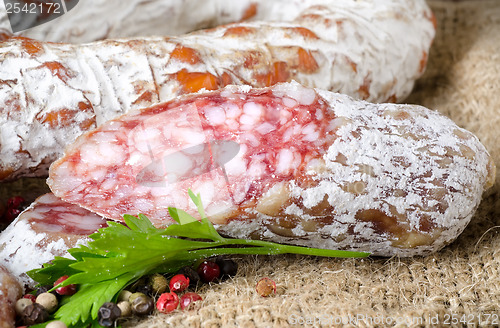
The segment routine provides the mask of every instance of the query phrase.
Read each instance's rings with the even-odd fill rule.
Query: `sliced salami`
[[[11,273],[4,267],[0,264],[0,328],[15,328],[15,313],[14,306],[16,301],[21,297],[23,289],[19,283]]]
[[[0,235],[0,262],[22,282],[27,285],[32,286],[33,282],[25,273],[32,269],[39,268],[45,263],[50,261],[56,256],[67,256],[66,250],[89,240],[88,236],[102,227],[106,226],[106,222],[103,218],[80,207],[63,201],[49,193],[39,197],[33,204],[19,215]]]
[[[484,147],[477,138],[438,113],[419,106],[369,103],[331,92],[306,88],[296,83],[286,83],[263,89],[230,86],[220,91],[195,94],[145,109],[132,111],[85,134],[66,150],[65,156],[51,166],[48,184],[56,196],[112,219],[120,220],[123,214],[146,214],[158,227],[171,224],[167,209],[171,205],[194,213],[194,205],[189,203],[188,188],[201,194],[209,219],[226,235],[243,238],[257,238],[325,248],[361,250],[384,256],[425,254],[439,249],[456,238],[469,222],[481,199],[482,192],[493,184],[495,167]]]
[[[127,111],[170,100],[181,94],[196,92],[202,89],[214,90],[230,84],[264,87],[280,82],[295,80],[305,85],[344,93],[376,102],[401,100],[408,95],[415,81],[424,71],[428,53],[434,34],[433,17],[424,0],[401,0],[363,1],[345,0],[328,2],[321,6],[298,6],[286,22],[255,22],[232,24],[179,37],[156,37],[109,40],[80,45],[41,42],[21,37],[12,38],[0,44],[0,179],[14,179],[20,176],[46,176],[49,164],[60,156],[65,146],[74,141],[76,137],[102,123]],[[305,5],[311,5],[317,2],[304,1]]]

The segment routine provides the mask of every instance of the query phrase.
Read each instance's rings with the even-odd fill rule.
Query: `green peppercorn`
[[[163,275],[156,273],[151,276],[149,280],[149,285],[151,286],[153,295],[154,294],[160,294],[164,293],[167,289],[168,285],[168,281]]]
[[[153,299],[145,295],[144,294],[135,296],[135,294],[142,294],[140,293],[136,293],[131,296],[131,308],[133,313],[137,315],[147,315],[151,313],[154,309],[154,303]]]
[[[128,301],[132,304],[134,300],[138,297],[146,297],[146,295],[140,292],[137,292],[133,293],[129,296]]]
[[[99,308],[98,315],[98,321],[99,325],[106,327],[110,327],[114,326],[115,320],[121,316],[121,311],[119,307],[114,303],[110,302],[106,302]]]

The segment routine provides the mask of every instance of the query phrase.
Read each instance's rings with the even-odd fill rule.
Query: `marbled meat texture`
[[[193,212],[187,193],[188,188],[201,194],[208,216],[224,234],[244,238],[257,238],[318,247],[363,250],[379,255],[418,255],[437,250],[455,239],[467,225],[480,201],[483,191],[493,184],[495,168],[488,153],[476,137],[438,113],[419,106],[367,103],[344,95],[304,87],[296,83],[283,83],[270,88],[256,89],[232,86],[217,91],[191,95],[142,110],[132,111],[85,134],[66,150],[66,155],[51,166],[48,183],[55,195],[111,219],[120,220],[125,213],[136,215],[142,213],[150,217],[157,227],[172,223],[167,208],[173,206]],[[205,152],[215,141],[239,144],[237,153],[222,160],[218,152]]]

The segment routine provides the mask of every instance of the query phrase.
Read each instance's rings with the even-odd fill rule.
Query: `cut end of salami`
[[[494,166],[489,155],[477,138],[438,113],[419,106],[369,103],[331,92],[306,88],[297,83],[284,83],[268,88],[256,89],[232,86],[220,90],[181,97],[173,101],[130,113],[108,122],[81,137],[66,150],[65,156],[51,166],[48,183],[55,195],[111,219],[120,220],[124,214],[146,214],[157,227],[172,224],[167,207],[174,206],[194,213],[197,209],[189,202],[188,189],[201,194],[208,216],[222,233],[239,238],[255,238],[325,248],[361,250],[384,256],[426,254],[439,249],[453,241],[467,225],[480,202],[483,191],[494,183]]]
[[[106,220],[99,216],[80,207],[63,201],[49,193],[41,196],[0,234],[0,262],[23,283],[28,286],[33,286],[33,281],[25,273],[30,270],[40,268],[43,264],[52,260],[56,256],[68,256],[67,250],[80,244],[85,243],[89,240],[89,235],[106,226]]]

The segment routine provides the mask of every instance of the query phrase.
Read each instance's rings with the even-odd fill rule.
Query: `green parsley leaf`
[[[207,218],[203,209],[200,195],[189,191],[189,195],[196,206],[200,215],[200,220],[179,209],[169,208],[170,214],[178,224],[173,224],[164,229],[157,229],[146,216],[140,214],[136,217],[131,215],[123,215],[126,226],[115,222],[109,222],[108,226],[91,235],[91,240],[87,246],[80,246],[67,250],[73,259],[57,257],[42,268],[29,271],[28,275],[41,284],[50,284],[63,275],[69,275],[68,279],[53,288],[75,284],[80,287],[75,294],[66,298],[53,317],[64,322],[70,327],[95,327],[100,306],[104,303],[116,299],[119,292],[142,276],[158,272],[165,273],[174,273],[184,266],[193,264],[200,259],[225,254],[264,254],[269,255],[290,253],[330,257],[367,257],[369,253],[320,249],[279,244],[265,241],[224,238],[220,236],[212,224]],[[33,327],[45,327],[42,325]]]

